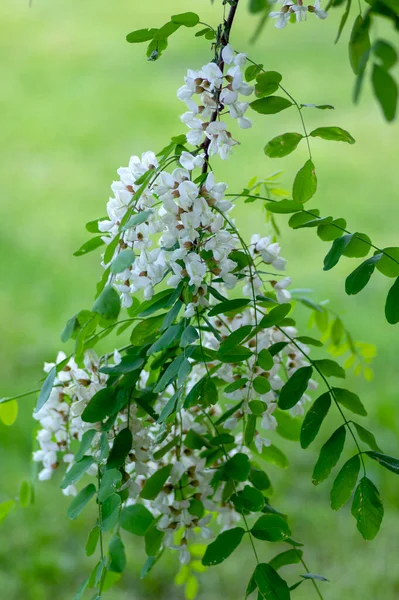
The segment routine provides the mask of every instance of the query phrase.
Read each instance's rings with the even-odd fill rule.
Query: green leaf
[[[33,504],[34,498],[34,491],[33,487],[27,480],[23,481],[20,487],[19,498],[20,507],[25,508],[30,504]]]
[[[232,350],[246,338],[250,335],[253,329],[251,325],[243,326],[229,334],[223,341],[220,345],[219,350],[220,353],[224,353],[224,352]]]
[[[282,78],[281,74],[275,71],[268,71],[258,74],[256,77],[257,82],[255,86],[255,93],[258,98],[271,95],[278,90]]]
[[[155,472],[152,476],[147,479],[143,488],[140,494],[141,497],[147,500],[153,500],[157,497],[168,478],[171,472],[173,465],[169,464],[161,468]]]
[[[259,490],[263,491],[268,489],[272,486],[269,478],[265,472],[257,468],[251,467],[251,469],[249,477],[249,481]]]
[[[354,138],[345,130],[339,127],[335,126],[328,127],[320,127],[313,130],[309,135],[313,137],[319,137],[325,140],[338,141],[346,142],[350,144],[354,144],[355,142]]]
[[[330,496],[331,504],[331,508],[334,510],[338,510],[349,500],[356,485],[361,465],[359,456],[355,455],[345,463],[334,481]]]
[[[158,382],[154,390],[155,393],[158,393],[164,390],[177,376],[180,368],[182,364],[185,359],[184,354],[181,354],[175,359],[173,361],[167,368]]]
[[[85,456],[79,461],[74,463],[70,469],[65,475],[63,479],[61,484],[61,488],[64,489],[71,485],[73,485],[79,481],[93,463],[95,458],[92,456]]]
[[[271,389],[271,385],[267,377],[259,376],[257,376],[253,381],[253,387],[256,392],[261,395],[267,394]]]
[[[73,256],[81,256],[86,254],[95,250],[101,246],[105,243],[102,238],[102,236],[98,236],[93,238],[92,238],[82,245],[78,250],[74,252]]]
[[[83,412],[81,417],[84,422],[94,423],[99,422],[111,415],[116,413],[118,409],[118,405],[116,401],[116,390],[113,388],[105,388],[98,391],[90,400]]]
[[[110,271],[111,273],[116,274],[120,273],[129,268],[134,262],[136,257],[134,252],[129,248],[121,251],[116,257],[111,264]]]
[[[371,449],[376,451],[381,453],[381,451],[372,432],[371,432],[356,422],[352,421],[352,422],[356,429],[359,437],[362,442],[368,445]]]
[[[276,570],[277,570],[284,566],[294,564],[300,563],[303,555],[302,551],[298,549],[292,549],[283,552],[277,555],[270,561],[269,560],[269,565]]]
[[[317,234],[320,239],[324,241],[332,241],[342,236],[343,230],[346,226],[346,222],[345,219],[339,218],[334,220],[330,223],[321,224],[317,229]]]
[[[351,4],[351,0],[347,0],[344,14],[342,16],[338,30],[337,36],[335,40],[336,44],[339,40],[346,23],[350,12]]]
[[[13,500],[10,500],[0,503],[0,523],[2,523],[11,511],[15,506],[15,501]]]
[[[382,250],[383,254],[381,258],[377,263],[376,267],[381,273],[387,277],[395,278],[399,276],[399,247],[387,247]]]
[[[351,34],[349,44],[349,57],[352,68],[355,74],[359,74],[367,62],[370,50],[370,40],[368,30],[370,23],[370,18],[363,19],[359,14],[354,23]]]
[[[85,547],[85,552],[88,557],[93,555],[95,553],[97,546],[99,538],[100,530],[98,525],[97,525],[92,528],[93,529],[89,532]]]
[[[129,506],[123,508],[120,517],[120,526],[125,530],[135,535],[144,536],[153,523],[154,518],[150,511],[140,504],[137,504]]]
[[[114,440],[113,445],[108,458],[107,463],[107,467],[112,468],[118,468],[123,466],[130,451],[132,447],[133,439],[132,432],[127,428],[123,428],[117,435]]]
[[[126,36],[126,40],[130,43],[140,43],[148,41],[153,39],[154,35],[157,30],[155,29],[139,29],[141,30],[137,30],[130,33]]]
[[[14,399],[13,399],[6,402],[0,403],[0,420],[7,426],[12,426],[15,422],[17,418],[18,414],[18,402]]]
[[[265,202],[265,207],[269,212],[279,214],[287,214],[301,212],[302,210],[302,206],[293,200],[284,199],[280,201]]]
[[[122,481],[122,475],[120,471],[116,469],[109,469],[104,472],[101,479],[98,495],[98,499],[100,503],[105,502],[106,498],[110,496],[116,492]]]
[[[242,362],[247,360],[252,357],[252,352],[248,348],[241,346],[237,346],[229,351],[222,351],[217,353],[217,358],[222,362],[227,363],[231,363]]]
[[[323,270],[326,271],[331,269],[337,264],[343,253],[353,238],[354,234],[346,234],[335,239],[329,251],[324,259],[324,265]]]
[[[44,382],[40,392],[35,410],[35,414],[42,408],[49,398],[53,387],[56,375],[56,366],[54,366],[49,372]]]
[[[390,122],[394,120],[396,115],[398,98],[398,88],[396,82],[387,70],[376,64],[374,64],[372,74],[372,86],[377,99],[381,107],[386,120]]]
[[[376,461],[382,466],[396,474],[399,474],[399,459],[384,454],[380,452],[369,451],[364,452],[371,458]]]
[[[98,314],[105,319],[115,321],[118,317],[120,310],[121,306],[119,294],[117,292],[111,285],[107,285],[103,290],[96,300],[91,311]]]
[[[82,489],[76,497],[72,501],[68,509],[67,514],[68,518],[73,520],[77,518],[91,499],[96,493],[96,488],[94,484],[90,484]]]
[[[255,437],[256,432],[257,416],[254,414],[250,415],[249,415],[245,426],[244,437],[244,442],[247,447],[249,447],[253,441]]]
[[[283,541],[291,535],[290,530],[286,521],[283,517],[278,514],[273,513],[269,513],[260,517],[255,523],[251,529],[251,532],[254,537],[261,540],[272,542],[278,542]]]
[[[265,146],[264,151],[267,156],[271,158],[278,158],[286,156],[293,152],[297,147],[299,143],[303,137],[303,135],[294,132],[290,132],[278,136],[269,141]]]
[[[369,281],[377,263],[383,255],[381,253],[373,256],[365,261],[358,267],[346,278],[345,285],[345,290],[348,295],[354,295],[358,293],[366,286]]]
[[[103,260],[104,264],[108,265],[108,264],[112,259],[114,255],[115,251],[119,244],[119,240],[120,238],[116,235],[115,237],[107,246],[104,253],[104,258]],[[107,269],[104,274],[107,273],[108,269]],[[108,280],[108,275],[107,278]]]
[[[257,565],[254,574],[254,578],[259,591],[259,598],[266,600],[290,600],[290,592],[286,581],[280,577],[273,567],[266,563],[261,563]]]
[[[313,441],[316,437],[325,418],[326,417],[331,406],[331,400],[330,393],[326,392],[317,399],[315,401],[307,413],[303,422],[300,435],[300,443],[302,448],[306,449]]]
[[[313,471],[312,480],[315,485],[319,484],[327,478],[333,468],[337,463],[342,453],[346,436],[346,430],[344,425],[341,425],[332,435],[322,447],[320,453],[318,460]]]
[[[257,76],[262,71],[263,65],[257,64],[255,65],[251,65],[246,68],[245,73],[245,81],[249,82],[254,80]],[[257,1],[264,1],[262,0],[254,0]]]
[[[250,461],[247,455],[242,453],[237,453],[227,460],[221,468],[222,478],[224,481],[228,481],[232,479],[236,481],[243,482],[247,480],[251,469]]]
[[[234,311],[238,311],[246,306],[250,303],[250,299],[232,299],[218,304],[211,309],[208,314],[209,318],[210,317],[216,316],[223,313],[223,314],[228,313]]]
[[[305,164],[298,172],[295,178],[293,186],[293,201],[303,204],[310,200],[316,192],[317,188],[317,180],[314,163],[309,158]]]
[[[172,15],[171,20],[174,23],[188,27],[193,27],[199,23],[199,17],[196,13],[192,12],[187,12],[185,13],[181,13],[176,15]]]
[[[265,349],[262,349],[259,353],[257,359],[257,363],[260,367],[266,371],[269,371],[274,365],[274,361],[272,356],[269,351],[270,350]]]
[[[123,226],[122,231],[125,231],[132,228],[137,226],[147,221],[153,212],[154,211],[149,209],[149,210],[142,211],[130,217],[126,224]]]
[[[347,257],[360,258],[365,256],[369,253],[370,249],[371,242],[370,237],[363,233],[356,232],[353,236],[347,247],[343,250],[343,255]]]
[[[289,462],[287,456],[279,448],[272,444],[272,445],[262,448],[262,452],[260,453],[255,452],[257,454],[264,460],[284,469],[289,467]],[[252,446],[251,449],[254,453],[254,448]]]
[[[180,342],[180,346],[184,348],[190,345],[196,341],[198,338],[199,340],[199,335],[196,329],[196,328],[191,325],[188,325],[184,330],[182,334]]]
[[[357,522],[357,528],[365,540],[371,540],[375,538],[380,528],[384,514],[384,510],[378,490],[371,480],[364,476],[360,481],[356,489],[354,497],[351,511]]]
[[[164,315],[159,315],[144,320],[135,327],[132,332],[130,340],[133,346],[143,346],[148,344],[152,342],[155,336],[158,334],[161,327],[164,319]]]
[[[101,233],[100,229],[99,228],[99,223],[105,220],[108,220],[108,217],[103,217],[86,223],[85,227],[88,232],[93,233]]]
[[[311,337],[307,336],[300,336],[296,338],[296,342],[297,341],[306,345],[314,346],[318,347],[322,347],[324,345],[321,341]]]
[[[98,370],[102,373],[112,375],[116,375],[127,374],[136,371],[140,370],[144,363],[144,359],[130,354],[126,354],[128,355],[123,356],[121,360],[117,365],[107,366],[102,367]]]
[[[162,350],[164,350],[172,346],[180,334],[182,329],[181,324],[177,324],[169,327],[150,347],[147,351],[147,356],[150,356]]]
[[[300,438],[301,422],[297,417],[291,417],[289,413],[284,411],[279,410],[275,410],[273,414],[276,419],[278,424],[276,430],[277,433],[282,437],[291,441],[299,441]]]
[[[102,504],[102,516],[101,527],[102,531],[109,531],[115,527],[118,523],[121,505],[121,499],[120,495],[116,494],[112,494],[106,498]]]
[[[213,405],[217,403],[218,399],[218,393],[216,385],[214,381],[211,377],[206,377],[202,386],[199,398],[199,405],[205,408]]]
[[[330,377],[345,378],[346,374],[342,366],[335,361],[330,359],[321,359],[313,361],[314,366],[326,377]]]
[[[321,105],[309,104],[302,104],[299,106],[307,108],[315,108],[321,110],[334,110],[334,107],[331,105],[325,104]]]
[[[266,96],[268,97],[258,99],[250,103],[250,107],[257,112],[261,114],[275,114],[280,112],[283,110],[288,108],[293,105],[291,101],[283,97],[277,96]]]
[[[397,63],[398,57],[397,53],[394,47],[385,40],[379,38],[373,45],[372,50],[375,56],[380,59],[382,67],[388,70],[392,67]]]
[[[300,368],[296,371],[294,373],[281,389],[279,394],[278,405],[280,409],[287,410],[296,405],[299,400],[300,400],[307,389],[309,381],[312,375],[313,369],[311,366],[306,366]]]
[[[399,276],[393,285],[390,289],[387,296],[385,307],[385,314],[387,321],[391,324],[395,324],[399,322]]]
[[[109,545],[109,553],[111,561],[110,560],[109,571],[117,573],[122,573],[126,566],[126,557],[124,545],[120,537],[115,535],[112,539]]]
[[[265,499],[262,492],[248,485],[246,485],[243,490],[240,491],[233,495],[230,500],[232,501],[235,507],[238,512],[245,511],[254,512],[258,512],[262,510],[265,503]]]
[[[240,527],[236,527],[225,531],[218,535],[216,539],[212,543],[207,546],[205,553],[202,559],[202,564],[205,566],[213,566],[219,564],[229,557],[240,544],[245,533],[244,529]]]
[[[356,394],[345,389],[333,387],[333,391],[337,401],[344,406],[349,410],[356,414],[363,416],[367,416],[367,412],[360,399]]]
[[[291,309],[291,305],[286,303],[277,306],[267,313],[261,320],[259,327],[261,329],[271,327],[280,323],[287,316]]]
[[[155,521],[154,523],[147,531],[145,535],[145,551],[148,556],[156,556],[160,550],[163,540],[165,536],[165,533],[157,529]]]

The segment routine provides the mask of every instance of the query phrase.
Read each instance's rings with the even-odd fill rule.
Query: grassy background
[[[0,8],[0,155],[0,175],[2,198],[0,205],[0,395],[10,395],[36,386],[43,361],[52,359],[59,346],[59,334],[67,318],[81,308],[91,306],[94,285],[99,276],[98,256],[76,259],[70,255],[86,238],[84,223],[102,215],[117,166],[127,164],[130,155],[150,148],[156,151],[183,129],[178,116],[184,109],[175,94],[188,67],[197,68],[209,59],[208,46],[202,38],[192,41],[192,31],[178,31],[160,63],[146,63],[143,46],[129,46],[124,40],[125,33],[141,27],[162,25],[172,13],[198,9],[204,21],[217,23],[221,9],[205,1],[157,0],[146,2],[92,0],[57,3],[52,0],[34,0],[30,10],[27,0],[2,0]],[[357,141],[356,146],[313,140],[313,150],[320,186],[315,201],[323,213],[346,217],[351,230],[367,231],[380,246],[397,244],[398,206],[395,195],[397,184],[398,126],[385,124],[368,88],[358,108],[351,104],[352,75],[347,58],[347,33],[336,47],[333,43],[340,15],[335,12],[324,22],[311,18],[308,23],[278,31],[269,26],[256,46],[250,48],[251,57],[282,73],[285,87],[302,103],[332,103],[337,111],[307,111],[308,126],[339,125],[349,130]],[[309,479],[319,446],[305,453],[288,443],[284,447],[296,468],[282,473],[271,467],[269,472],[276,484],[275,504],[292,516],[293,531],[308,545],[306,557],[312,572],[321,572],[332,581],[324,586],[326,600],[394,599],[399,597],[399,573],[395,568],[399,551],[398,484],[395,478],[371,467],[373,477],[381,487],[387,515],[378,538],[372,544],[362,542],[348,508],[335,515],[328,507],[329,484],[314,489]],[[356,338],[377,343],[376,376],[371,384],[350,377],[347,385],[357,389],[369,411],[368,421],[387,453],[398,454],[397,371],[397,330],[386,323],[383,316],[383,302],[390,282],[377,273],[361,296],[345,297],[342,280],[354,262],[343,261],[330,275],[320,269],[327,247],[309,230],[288,233],[282,217],[283,249],[295,287],[313,287],[315,299],[330,298],[333,309],[341,311]],[[0,564],[0,596],[9,600],[70,600],[93,561],[84,558],[83,544],[94,517],[90,513],[77,523],[68,522],[64,513],[69,501],[62,496],[55,481],[37,486],[37,501],[33,509],[12,514],[1,527]],[[297,114],[291,109],[274,118],[257,116],[257,128],[240,134],[242,144],[228,163],[214,161],[218,179],[229,181],[231,191],[240,190],[254,174],[263,177],[283,168],[286,187],[306,157],[305,146],[281,161],[268,160],[261,150],[267,141],[283,131],[300,131]],[[16,426],[9,429],[0,424],[0,501],[16,494],[21,480],[29,475],[32,440],[31,400],[24,400]],[[177,565],[173,557],[157,568],[151,581],[139,582],[138,575],[144,556],[135,539],[131,544],[127,577],[107,596],[112,599],[183,598],[182,590],[172,588]],[[202,577],[201,600],[241,599],[254,562],[248,549]],[[244,232],[267,231],[261,211],[253,204],[235,212]],[[248,40],[255,23],[242,8],[233,37],[236,48],[248,50]],[[315,597],[306,583],[293,596],[301,600]],[[273,550],[263,548],[265,561]],[[380,23],[377,36],[384,32]]]

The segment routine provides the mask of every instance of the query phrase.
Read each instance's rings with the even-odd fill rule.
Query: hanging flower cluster
[[[199,71],[189,70],[185,79],[185,85],[178,90],[177,95],[180,100],[185,101],[189,110],[181,116],[181,120],[191,130],[187,135],[187,142],[195,147],[201,145],[205,139],[209,140],[209,156],[219,154],[222,159],[227,159],[231,152],[233,146],[238,143],[227,129],[227,124],[219,117],[226,108],[231,117],[237,121],[240,128],[245,129],[252,127],[252,121],[245,116],[250,103],[240,100],[240,95],[246,97],[252,94],[253,88],[244,81],[243,71],[246,61],[246,54],[236,54],[230,45],[226,45],[222,52],[223,63],[229,67],[225,76],[220,66],[213,62],[205,65]]]
[[[320,19],[325,19],[328,15],[327,11],[321,9],[320,0],[315,0],[314,5],[304,5],[302,0],[298,0],[295,2],[291,0],[280,0],[284,7],[279,11],[273,11],[269,13],[269,17],[276,19],[275,28],[284,28],[290,20],[291,16],[295,16],[296,23],[307,20],[307,13],[313,13]]]
[[[101,559],[79,592],[95,586],[100,599],[109,572],[122,573],[126,562],[121,532],[144,536],[147,559],[142,572],[145,577],[167,547],[178,551],[181,564],[189,571],[199,552],[192,543],[217,537],[200,556],[205,567],[220,563],[232,553],[247,533],[257,556],[253,539],[290,544],[282,564],[297,563],[302,554],[290,531],[286,517],[270,506],[271,482],[260,465],[262,460],[281,460],[282,453],[272,445],[275,433],[298,440],[298,416],[304,414],[310,391],[318,387],[313,375],[316,371],[328,388],[310,408],[301,431],[301,443],[305,448],[314,440],[333,400],[359,415],[366,413],[358,397],[347,390],[330,386],[326,377],[345,377],[344,369],[335,361],[310,357],[310,345],[323,346],[318,339],[299,335],[292,314],[291,279],[283,275],[287,265],[275,235],[254,234],[246,241],[235,224],[226,183],[218,182],[208,160],[215,154],[226,160],[235,144],[224,118],[232,117],[243,130],[253,125],[246,115],[249,103],[242,100],[254,91],[242,75],[247,55],[236,53],[228,43],[229,29],[218,32],[215,61],[188,73],[177,95],[189,108],[180,118],[190,130],[157,155],[151,151],[130,158],[128,166],[120,168],[107,205],[107,217],[88,224],[99,236],[83,250],[105,247],[101,262],[104,272],[92,311],[82,311],[69,320],[61,338],[77,342],[71,356],[59,353],[55,363],[45,364],[46,377],[34,416],[39,424],[34,461],[40,464],[39,481],[49,480],[58,469],[63,470],[62,491],[73,498],[68,514],[74,520],[93,497],[96,501],[97,517],[85,551],[93,554],[100,538]],[[253,63],[246,78],[257,81],[254,109],[270,115],[292,105],[292,101],[269,93],[279,88],[281,75]],[[271,563],[259,563],[248,585],[247,596],[258,589],[260,598],[275,589],[286,599],[300,582],[289,587]],[[314,166],[310,159],[301,170],[311,183],[300,187],[306,197],[280,202],[277,212],[291,212],[302,219],[309,189],[316,190]],[[325,19],[318,2],[307,7],[286,0],[280,13],[269,13],[277,19],[276,27],[284,27],[292,14],[302,21],[310,11]],[[358,449],[351,463],[353,485],[360,470],[360,446],[347,418],[327,443],[338,444],[337,461],[344,446],[347,426]],[[268,150],[271,156],[287,155],[287,145],[296,147],[303,135],[290,133],[275,139]],[[119,348],[104,354],[94,352],[95,345],[112,333],[129,336]],[[313,474],[313,483],[323,482],[336,462],[323,464],[323,449]],[[164,27],[169,34],[181,25],[193,26],[193,13],[183,13]],[[150,56],[162,50],[162,38],[152,39]],[[139,41],[160,31],[154,29],[136,31]],[[245,188],[246,200],[262,199]],[[106,556],[103,537],[111,532]],[[89,483],[79,491],[80,480],[87,476]],[[375,439],[365,429],[360,439]],[[118,322],[121,307],[128,317]],[[233,19],[238,3],[230,2]]]

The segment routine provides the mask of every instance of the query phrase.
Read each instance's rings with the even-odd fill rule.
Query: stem
[[[222,52],[224,48],[229,42],[230,35],[233,24],[238,6],[240,0],[236,0],[233,5],[232,3],[226,20],[224,20],[223,29],[219,42],[220,42],[217,64],[222,72],[224,71],[224,62],[222,56]],[[202,145],[202,147],[205,153],[205,158],[202,170],[203,174],[207,173],[208,167],[210,139],[206,138]],[[216,121],[219,113],[219,100],[221,89],[220,89],[217,94],[216,100],[217,106],[210,119],[211,123]]]
[[[6,403],[12,401],[12,400],[16,400],[39,392],[41,391],[41,387],[37,389],[26,392],[20,394],[12,397],[7,397],[0,399],[0,404]]]
[[[312,160],[311,147],[310,149],[309,135],[308,135],[305,123],[303,116],[301,107],[292,95],[279,83],[279,87],[287,96],[293,103],[297,109],[300,117],[307,144],[309,156],[310,160]],[[262,72],[266,72],[260,65],[251,59],[247,57],[247,61],[260,68]]]
[[[309,362],[318,373],[323,380],[336,405],[336,406],[340,413],[345,425],[348,429],[354,441],[359,453],[360,458],[362,463],[364,474],[366,477],[366,471],[364,462],[362,452],[356,437],[352,430],[351,426],[339,404],[334,391],[330,384],[325,376],[319,368],[306,352],[296,343],[295,339],[288,335],[278,324],[274,326],[286,337],[290,340],[290,341]]]
[[[324,600],[322,595],[315,580],[313,579],[311,579],[312,583],[317,594],[320,600]],[[308,574],[310,573],[310,571],[307,566],[302,556],[300,557],[300,561]]]
[[[384,250],[376,246],[372,243],[354,233],[351,232],[343,227],[340,226],[333,222],[328,224],[347,234],[353,235],[372,248],[373,248],[397,264],[399,264],[399,261],[385,252]],[[269,202],[280,202],[271,198],[268,198],[256,195],[246,194],[225,194],[225,197],[232,197],[237,198],[241,197],[258,199]],[[302,212],[311,216],[316,220],[322,220],[324,217],[316,215],[316,214],[304,209],[297,212]]]
[[[250,530],[248,524],[247,520],[244,514],[240,513],[244,522],[245,527],[246,531],[249,535],[250,541],[254,554],[257,564],[259,564],[259,560],[254,541]],[[203,352],[202,335],[200,325],[200,316],[197,308],[197,318],[199,333],[199,343],[203,359],[204,364],[209,377],[209,371],[207,363],[205,359],[204,350]],[[220,434],[219,430],[217,426],[213,421],[208,413],[200,406],[202,413],[209,421],[217,436],[220,440]],[[224,445],[221,441],[218,446],[222,449],[226,462],[227,462],[229,458]],[[236,485],[234,479],[233,481],[234,492],[237,494],[237,490]]]
[[[102,563],[104,559],[103,531],[102,530],[102,505],[98,500],[98,509],[99,531],[100,552],[101,562]],[[99,597],[101,598],[104,581],[105,575],[105,571],[103,571],[99,584]],[[98,465],[98,491],[100,488],[101,482],[100,465]]]

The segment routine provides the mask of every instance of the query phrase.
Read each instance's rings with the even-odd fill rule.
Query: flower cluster
[[[64,364],[63,368],[59,370],[49,398],[42,408],[33,414],[34,419],[40,423],[40,429],[37,434],[39,449],[33,453],[33,461],[42,463],[43,469],[37,474],[40,481],[49,480],[60,463],[60,459],[62,455],[62,462],[70,466],[74,460],[74,455],[71,450],[74,441],[81,440],[83,434],[88,429],[88,425],[82,421],[80,416],[91,397],[106,385],[107,376],[98,372],[99,362],[97,357],[92,351],[85,354],[83,369],[77,365],[73,357],[66,362],[66,356],[63,352],[59,352],[55,363],[46,363],[44,370],[47,374],[57,365]],[[76,495],[76,487],[69,486],[62,491],[66,495]],[[97,470],[94,466],[91,474],[96,474]]]
[[[252,94],[253,88],[244,81],[242,68],[246,63],[246,54],[236,54],[230,45],[226,45],[222,52],[223,64],[229,67],[225,75],[222,68],[214,62],[209,63],[197,71],[189,70],[185,79],[185,85],[180,88],[177,93],[178,98],[187,103],[188,111],[181,116],[181,120],[191,130],[187,135],[187,142],[194,146],[200,146],[207,138],[209,142],[209,156],[219,154],[222,159],[226,159],[232,151],[232,147],[238,143],[228,130],[225,122],[221,120],[220,116],[226,108],[229,112],[230,116],[237,121],[240,128],[246,129],[252,126],[252,122],[245,115],[250,103],[240,100],[240,95],[247,97]],[[198,97],[198,103],[193,99]]]
[[[92,351],[86,351],[84,358],[84,368],[80,368],[73,359],[67,360],[62,352],[57,357],[58,373],[48,401],[35,416],[41,427],[36,437],[41,450],[34,452],[34,460],[43,463],[43,469],[39,474],[39,480],[49,479],[60,464],[66,463],[68,472],[74,463],[76,451],[85,433],[92,432],[90,443],[85,445],[85,456],[93,456],[94,462],[87,471],[88,476],[97,477],[97,469],[103,469],[118,434],[127,428],[132,432],[132,444],[124,465],[123,489],[127,491],[125,506],[143,503],[156,519],[156,526],[162,536],[162,546],[178,550],[183,565],[191,561],[190,544],[199,535],[208,540],[213,535],[208,526],[214,516],[222,528],[227,528],[239,518],[232,502],[222,501],[221,491],[214,484],[214,468],[222,468],[227,457],[217,454],[209,464],[197,440],[206,441],[214,436],[207,419],[197,406],[180,408],[178,420],[166,429],[162,419],[157,422],[133,403],[120,409],[111,427],[101,433],[101,423],[88,423],[84,411],[98,392],[107,390],[112,380],[112,368],[118,373],[118,367],[123,361],[123,356],[115,350],[113,365],[109,366]],[[214,405],[208,415],[220,417],[225,409],[235,408],[218,432],[233,435],[234,446],[228,453],[232,458],[242,444],[242,432],[246,417],[254,414],[255,408],[259,424],[254,434],[254,447],[260,454],[264,446],[271,445],[266,433],[276,429],[277,422],[273,414],[277,406],[278,395],[285,378],[306,364],[300,351],[290,341],[297,333],[294,327],[270,328],[255,333],[256,320],[262,316],[261,309],[246,308],[232,317],[225,313],[209,319],[213,330],[202,332],[196,327],[197,338],[202,335],[202,347],[216,353],[228,336],[245,328],[252,329],[253,333],[242,346],[254,352],[244,363],[229,363],[209,358],[204,362],[189,358],[190,371],[180,392],[184,398],[212,370],[216,370],[224,389],[225,403]],[[150,500],[140,497],[146,484],[157,471],[165,467],[169,469],[167,478],[155,498]],[[155,414],[163,414],[176,394],[176,387],[170,383],[157,397],[154,403]],[[284,342],[284,349],[273,356],[272,364],[265,368],[260,365],[258,359],[263,351],[280,342]],[[148,388],[153,363],[148,363],[138,372],[136,388],[144,393]],[[293,415],[303,414],[303,405],[309,397],[305,394],[291,411]],[[77,491],[73,484],[63,490],[66,495],[76,495]],[[260,391],[256,384],[260,377],[264,383]],[[308,386],[312,390],[316,384],[310,379]],[[45,364],[47,373],[55,364]],[[310,350],[298,343],[307,354]],[[238,485],[237,492],[244,486]]]
[[[296,0],[296,3],[292,0],[280,0],[284,7],[279,11],[273,11],[269,13],[269,17],[276,19],[275,28],[283,28],[286,26],[292,15],[295,15],[295,22],[306,21],[308,12],[313,13],[320,19],[327,19],[328,13],[320,7],[320,0],[315,0],[314,5],[304,5],[302,0]]]
[[[209,274],[217,274],[229,288],[236,284],[236,276],[231,273],[237,266],[228,256],[237,243],[236,237],[227,230],[225,216],[232,206],[224,197],[227,184],[216,182],[212,171],[201,184],[193,181],[192,171],[203,164],[203,156],[183,152],[180,157],[180,166],[171,173],[163,171],[135,203],[135,194],[140,187],[136,182],[143,174],[159,167],[154,153],[146,152],[141,159],[135,156],[130,159],[129,166],[118,170],[120,180],[112,185],[114,196],[107,204],[108,220],[99,221],[99,230],[105,234],[103,240],[109,245],[117,236],[119,241],[111,261],[115,259],[122,250],[129,248],[135,252],[135,258],[131,265],[116,275],[114,282],[116,289],[120,292],[123,306],[128,308],[132,303],[132,294],[143,289],[145,299],[151,298],[156,285],[165,279],[168,286],[175,287],[184,279],[191,287],[194,300],[187,309],[187,316],[194,313],[193,306],[204,305],[206,290],[206,279]],[[121,232],[121,222],[127,215],[139,217],[139,223],[129,226],[129,220]]]

